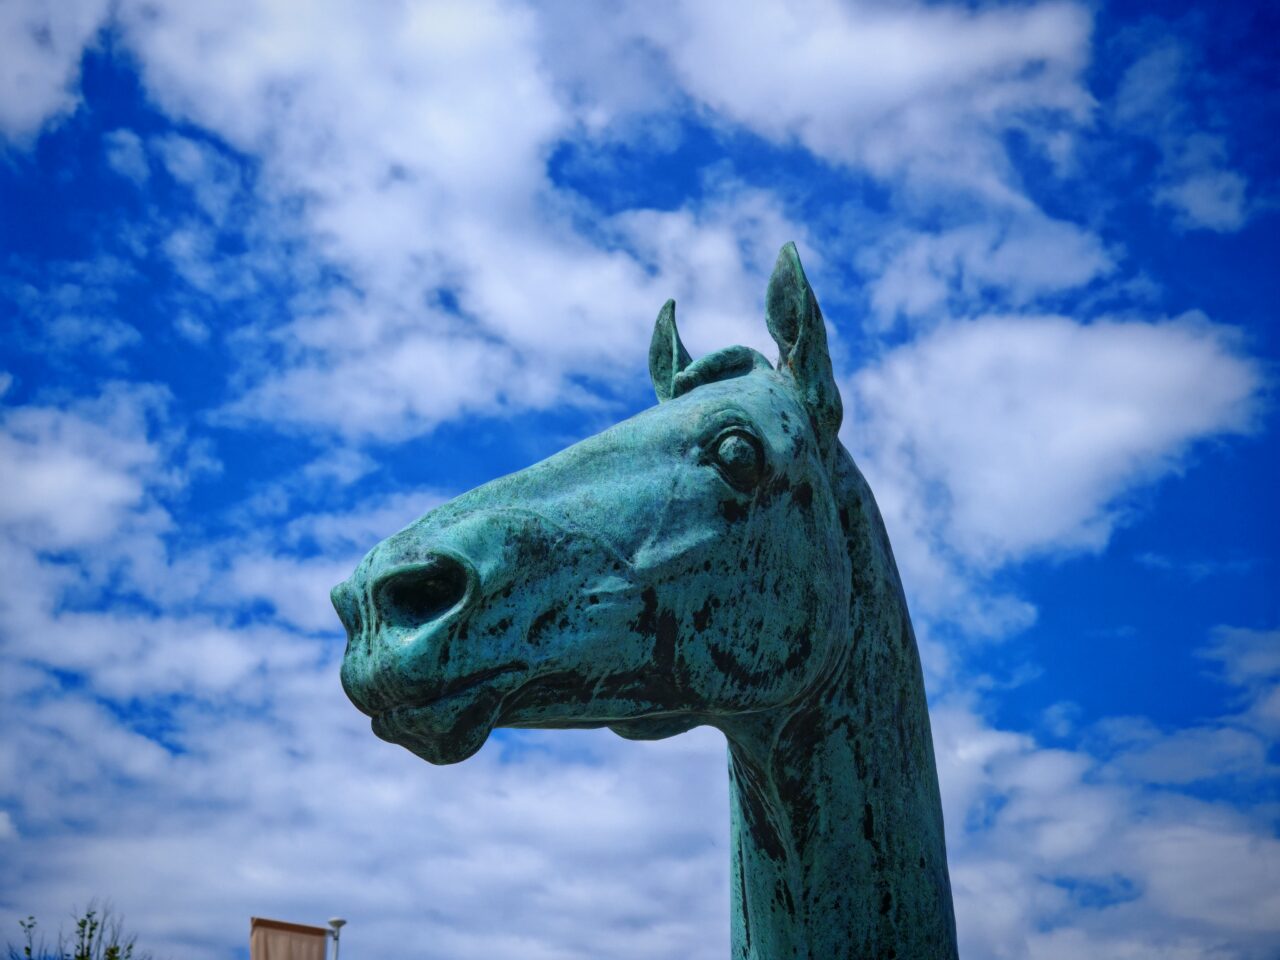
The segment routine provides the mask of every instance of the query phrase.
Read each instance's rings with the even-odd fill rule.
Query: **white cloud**
[[[1090,18],[1086,8],[1065,2],[980,9],[927,5],[840,4],[829,0],[798,4],[695,3],[649,6],[632,14],[644,24],[635,28],[666,53],[683,87],[707,107],[779,143],[798,142],[821,158],[862,167],[885,177],[904,176],[925,186],[953,185],[1017,207],[1025,204],[1009,173],[1000,138],[1002,131],[1027,125],[1028,115],[1056,115],[1063,125],[1087,122],[1093,103],[1078,77],[1088,58]]]
[[[1280,630],[1257,630],[1234,627],[1218,627],[1208,643],[1199,653],[1202,657],[1219,663],[1224,681],[1243,689],[1243,711],[1239,717],[1241,723],[1273,739],[1280,735]]]
[[[741,10],[699,4],[666,11],[620,9],[601,19],[599,42],[580,52],[557,31],[563,8],[536,15],[522,7],[499,2],[459,7],[444,3],[374,15],[340,6],[321,7],[304,21],[262,5],[212,11],[183,4],[120,5],[122,39],[137,53],[150,94],[170,113],[198,123],[264,163],[257,190],[268,203],[301,198],[301,227],[313,256],[340,269],[354,290],[314,304],[269,336],[294,342],[283,366],[257,368],[231,414],[362,436],[398,438],[462,416],[591,401],[571,377],[588,373],[598,391],[618,376],[637,378],[656,305],[675,294],[710,346],[763,340],[757,291],[768,268],[760,251],[802,234],[767,194],[723,183],[700,210],[626,212],[604,226],[608,249],[579,231],[577,202],[554,189],[544,169],[552,144],[586,130],[613,129],[677,96],[668,80],[636,85],[665,57],[679,83],[710,107],[775,139],[797,138],[817,154],[887,175],[962,182],[1019,209],[1003,239],[979,227],[932,239],[919,238],[901,257],[928,258],[938,276],[986,291],[1003,285],[1011,303],[1084,283],[1111,265],[1095,238],[1035,213],[1006,175],[1001,135],[1049,113],[1079,124],[1091,107],[1077,76],[1087,58],[1088,16],[1081,8],[1059,3],[996,11],[845,9],[819,3],[801,15],[775,6]],[[239,181],[218,153],[187,138],[167,137],[156,144],[163,162],[218,222]],[[214,266],[214,236],[194,223],[172,231],[163,246],[188,281],[207,294],[225,296],[229,278]],[[580,80],[610,50],[629,67],[594,94]],[[881,283],[883,310],[911,309],[891,271]],[[1047,268],[1038,252],[1048,243],[1073,254]]]
[[[226,219],[232,203],[242,191],[241,177],[237,166],[220,152],[207,145],[176,134],[168,134],[153,141],[151,147],[159,157],[165,168],[174,179],[190,189],[198,207],[215,223],[221,223]]]
[[[210,336],[210,330],[207,324],[188,312],[179,312],[173,319],[174,328],[183,338],[197,345],[206,343]]]
[[[593,132],[621,128],[679,102],[680,87],[713,110],[779,141],[797,139],[816,154],[888,175],[909,171],[1015,200],[998,136],[1015,127],[1060,153],[1064,129],[1086,120],[1093,104],[1078,77],[1087,60],[1090,19],[1085,7],[1063,2],[981,11],[929,6],[839,5],[822,0],[804,6],[707,4],[628,5],[593,12],[593,29],[583,32],[573,6],[553,3],[536,12],[515,3],[425,4],[406,10],[369,12],[335,3],[318,7],[303,21],[289,10],[244,3],[200,11],[183,4],[123,3],[115,19],[139,54],[154,95],[169,112],[190,117],[247,151],[289,156],[280,172],[305,173],[304,158],[320,161],[297,187],[332,198],[346,188],[346,202],[329,201],[334,215],[372,227],[415,212],[398,201],[394,182],[418,179],[422,158],[431,157],[430,179],[453,190],[473,210],[486,196],[496,206],[524,202],[540,179],[540,157],[550,139],[576,125]],[[32,3],[15,9],[15,32],[28,38],[23,76],[39,73],[44,96],[21,104],[26,126],[38,125],[73,101],[74,66],[84,42],[102,20],[106,5],[96,2],[50,15]],[[646,134],[659,129],[651,118],[641,122]],[[432,214],[454,201],[436,197]],[[328,108],[345,106],[341,120]]]
[[[878,248],[859,255],[860,264],[875,277],[870,286],[870,302],[881,326],[890,326],[898,316],[917,321],[989,311],[993,302],[1019,309],[1043,297],[1079,287],[1114,270],[1114,259],[1095,235],[1069,222],[1053,220],[1037,212],[1009,217],[1004,223],[990,219],[933,233],[906,231],[886,239]]]
[[[264,684],[271,674],[310,666],[317,658],[316,645],[288,632],[268,627],[229,626],[223,617],[200,615],[149,616],[120,611],[107,613],[59,611],[45,619],[39,632],[29,631],[13,638],[10,651],[46,667],[86,676],[93,693],[125,705],[136,698],[160,702],[174,696],[210,703],[265,700],[271,689]],[[324,627],[332,628],[332,610]]]
[[[7,782],[21,824],[44,832],[57,828],[66,841],[10,847],[9,867],[24,876],[23,905],[48,916],[91,891],[110,890],[115,904],[154,951],[194,957],[218,957],[240,940],[248,913],[314,922],[337,912],[349,917],[347,949],[385,955],[423,938],[461,960],[497,956],[520,944],[522,955],[568,958],[716,957],[727,950],[727,829],[723,740],[705,732],[665,746],[626,744],[607,734],[522,737],[526,749],[510,753],[496,741],[464,766],[436,769],[374,738],[337,688],[336,663],[327,658],[322,669],[268,667],[271,701],[254,711],[180,711],[164,735],[176,752],[129,733],[107,712],[67,697],[30,717],[0,754],[57,755],[58,764]],[[502,904],[502,922],[493,922],[494,903]],[[89,831],[68,831],[68,819]]]
[[[150,167],[141,138],[131,130],[121,128],[104,135],[107,164],[112,170],[139,185],[145,183],[150,175]]]
[[[537,5],[543,59],[564,99],[570,104],[588,139],[579,146],[620,140],[670,148],[679,142],[678,122],[670,115],[684,97],[661,49],[645,37],[644,21],[647,16],[662,16],[662,12],[631,3],[597,4],[590,11],[590,29],[583,29],[583,9],[572,0],[548,0]],[[591,157],[593,164],[602,163],[602,157]]]
[[[846,438],[876,491],[910,590],[928,616],[967,620],[970,632],[996,634],[1027,624],[1030,611],[1011,597],[983,600],[970,589],[986,572],[1039,553],[1101,550],[1126,512],[1125,495],[1157,475],[1179,469],[1192,442],[1250,428],[1262,373],[1239,353],[1231,330],[1191,317],[1157,323],[1100,321],[1085,325],[1060,317],[987,317],[947,324],[889,353],[849,381]]]
[[[1280,846],[1262,816],[1254,819],[1218,804],[1151,787],[1136,768],[1123,781],[1104,775],[1097,760],[1085,752],[1044,749],[1029,737],[993,729],[962,701],[935,704],[932,719],[947,821],[948,846],[963,956],[983,958],[1026,956],[1040,960],[1081,955],[1111,957],[1264,958],[1279,929],[1275,887],[1266,880],[1280,864]],[[1179,737],[1154,743],[1159,749],[1177,749]]]
[[[161,388],[115,385],[97,399],[68,408],[29,406],[6,409],[0,422],[0,486],[6,493],[0,500],[0,522],[10,534],[45,549],[67,549],[101,541],[115,534],[127,519],[146,504],[148,485],[157,481],[169,467],[161,450],[148,438],[148,418],[163,412],[168,396]]]
[[[881,313],[932,311],[946,285],[1021,307],[1039,294],[1077,287],[1111,268],[1110,258],[1093,236],[1041,214],[1017,191],[1001,138],[1015,128],[1047,142],[1086,121],[1092,104],[1079,79],[1088,55],[1089,15],[1066,2],[980,11],[812,3],[803,11],[780,6],[676,5],[662,9],[620,7],[600,16],[590,44],[578,43],[577,14],[496,1],[480,5],[441,3],[377,11],[325,4],[303,18],[259,3],[202,8],[176,3],[122,3],[115,13],[121,41],[136,54],[149,94],[169,114],[199,125],[262,164],[252,188],[277,229],[304,238],[297,256],[338,270],[341,287],[308,300],[283,327],[255,328],[246,342],[285,344],[283,367],[244,356],[250,375],[230,414],[361,437],[400,438],[467,415],[588,402],[620,377],[638,381],[652,318],[666,296],[677,296],[695,343],[763,342],[758,295],[774,249],[803,234],[771,195],[720,179],[691,210],[625,212],[605,222],[550,183],[545,165],[556,142],[617,130],[680,102],[680,88],[712,110],[782,143],[796,139],[819,156],[932,190],[941,183],[963,186],[1011,209],[1000,231],[978,223],[936,236],[903,234],[876,292]],[[152,144],[161,160],[217,224],[245,187],[233,164],[210,144],[171,134]],[[252,263],[222,265],[214,232],[195,221],[176,225],[162,243],[173,264],[198,291],[219,298],[253,292]],[[584,82],[605,61],[623,66],[602,85]]]
[[[1209,644],[1200,651],[1201,656],[1221,663],[1224,675],[1228,682],[1241,686],[1251,686],[1254,682],[1280,679],[1280,630],[1254,630],[1232,627],[1219,627],[1214,633]]]
[[[69,0],[52,4],[37,0],[10,0],[0,7],[0,37],[4,37],[4,56],[0,58],[0,133],[20,143],[30,140],[51,117],[70,112],[78,102],[77,82],[82,51],[104,20],[109,8],[108,0]]]
[[[682,338],[695,357],[733,343],[751,346],[772,358],[778,352],[763,321],[765,288],[783,238],[796,241],[803,251],[807,273],[820,287],[824,264],[819,246],[810,240],[809,231],[788,218],[776,197],[765,191],[749,189],[729,181],[708,186],[709,196],[700,210],[633,210],[618,215],[611,221],[645,268],[661,278],[678,304],[677,315]],[[651,332],[652,319],[645,315],[643,329],[645,343]]]
[[[270,602],[278,617],[299,629],[311,631],[332,631],[334,627],[334,613],[328,601],[330,589],[349,575],[361,557],[357,554],[333,559],[326,558],[302,561],[275,556],[252,555],[235,557],[227,573],[228,587],[237,598],[266,600]]]
[[[250,366],[249,386],[230,413],[362,437],[399,438],[464,415],[596,401],[570,378],[585,375],[607,394],[615,377],[638,380],[654,315],[665,297],[706,289],[750,289],[753,308],[766,271],[737,251],[745,230],[770,229],[755,242],[774,248],[797,234],[766,194],[731,190],[701,214],[654,214],[648,223],[624,216],[604,225],[611,249],[580,233],[576,199],[558,193],[544,168],[552,143],[572,133],[580,119],[543,64],[539,23],[528,11],[508,3],[479,5],[438,4],[377,14],[339,6],[322,8],[303,21],[254,4],[238,12],[198,10],[185,4],[120,7],[123,36],[139,54],[149,91],[167,110],[214,131],[234,147],[263,160],[256,189],[272,210],[301,200],[299,221],[284,224],[307,238],[305,255],[338,269],[345,283],[299,310],[285,327],[256,332],[286,345],[285,365]],[[228,286],[213,262],[213,236],[188,223],[169,235],[164,247],[189,282],[216,296]],[[679,235],[705,267],[695,279],[675,267],[678,251],[664,249],[639,258],[625,250],[652,242],[634,232],[680,221]],[[197,187],[209,180],[209,151],[168,137],[160,154],[176,177]],[[763,328],[718,302],[709,330]],[[654,275],[646,268],[660,257],[672,272]],[[762,275],[740,283],[750,267]]]
[[[329,599],[330,589],[347,577],[370,547],[407,526],[447,498],[433,490],[407,490],[340,512],[295,513],[269,537],[246,533],[237,541],[220,544],[214,549],[221,556],[211,569],[203,600],[231,607],[262,602],[268,603],[276,621],[301,632],[332,632],[339,627]],[[282,489],[286,502],[298,487],[314,487],[315,483],[340,482],[353,469],[365,467],[363,454],[337,458],[325,469],[319,460],[303,469],[294,490]]]
[[[1243,227],[1250,214],[1247,178],[1230,168],[1227,144],[1221,137],[1205,133],[1190,112],[1185,97],[1194,65],[1188,63],[1188,52],[1175,41],[1165,38],[1133,63],[1121,78],[1112,106],[1114,121],[1123,131],[1140,133],[1152,139],[1162,154],[1152,192],[1152,201],[1173,211],[1175,223],[1182,228],[1233,232]]]
[[[1116,120],[1122,124],[1148,124],[1156,116],[1168,108],[1170,102],[1177,94],[1184,57],[1182,50],[1175,44],[1167,40],[1153,49],[1146,52],[1127,68],[1118,85],[1114,98],[1113,108]]]
[[[436,490],[412,490],[398,493],[355,509],[338,513],[310,513],[290,518],[283,531],[284,542],[293,546],[312,545],[329,554],[346,551],[366,551],[375,544],[407,526],[427,511],[449,499]]]
[[[1145,551],[1133,557],[1136,562],[1147,568],[1183,576],[1193,581],[1200,581],[1215,576],[1244,574],[1257,564],[1255,560],[1238,560],[1180,559],[1149,551]]]
[[[323,483],[329,482],[342,485],[348,485],[377,469],[378,463],[366,454],[358,450],[339,448],[325,450],[323,455],[305,466],[301,473],[306,482]]]
[[[1174,208],[1183,227],[1208,229],[1220,232],[1232,232],[1241,228],[1247,219],[1246,202],[1247,180],[1235,171],[1219,169],[1210,162],[1196,162],[1191,170],[1181,179],[1157,188],[1155,196],[1157,202]],[[1219,154],[1226,151],[1215,150],[1204,153]],[[1191,158],[1183,157],[1190,163]]]
[[[113,354],[127,347],[136,346],[141,340],[141,336],[135,327],[110,316],[88,316],[63,313],[44,325],[44,332],[51,344],[60,349],[90,351]]]
[[[1148,725],[1141,725],[1137,730],[1129,729],[1129,741],[1111,762],[1113,767],[1131,778],[1154,784],[1184,784],[1230,776],[1252,779],[1261,779],[1276,773],[1267,759],[1270,744],[1256,734],[1232,725],[1222,725],[1191,727],[1165,734]]]
[[[95,354],[106,357],[139,344],[142,337],[137,329],[119,316],[120,288],[139,277],[134,264],[106,253],[82,261],[48,261],[37,268],[16,258],[10,260],[11,269],[0,280],[0,296],[13,305],[8,345],[22,351],[53,355],[59,362]]]

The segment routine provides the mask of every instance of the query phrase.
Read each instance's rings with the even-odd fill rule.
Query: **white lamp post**
[[[333,960],[338,960],[339,956],[339,946],[340,930],[347,922],[344,918],[338,917],[334,917],[329,919],[328,923],[331,929],[334,946]]]

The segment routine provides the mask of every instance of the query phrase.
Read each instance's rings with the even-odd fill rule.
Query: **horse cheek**
[[[808,482],[794,484],[793,516],[775,538],[786,555],[774,557],[774,568],[781,572],[775,603],[787,611],[786,623],[777,630],[780,646],[776,654],[789,698],[819,683],[832,668],[832,660],[836,653],[834,639],[843,633],[836,628],[847,618],[847,561],[841,539],[834,534],[834,506],[815,496]]]

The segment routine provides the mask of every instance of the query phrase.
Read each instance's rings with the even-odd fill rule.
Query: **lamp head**
[[[328,923],[335,933],[348,922],[345,919],[340,917],[334,917],[329,919]]]

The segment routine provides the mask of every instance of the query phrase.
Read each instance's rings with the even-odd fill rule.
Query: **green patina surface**
[[[693,362],[678,339],[672,301],[658,315],[649,365],[660,404],[517,474],[495,480],[438,508],[376,546],[332,596],[350,637],[341,679],[353,703],[371,717],[374,732],[435,764],[462,761],[479,749],[496,726],[560,728],[607,726],[629,739],[663,738],[706,723],[723,731],[728,741],[733,846],[732,937],[734,958],[948,958],[957,953],[934,756],[917,648],[890,545],[871,492],[837,435],[842,416],[821,314],[792,244],[783,248],[768,288],[766,320],[781,355],[776,368],[754,350],[733,346]]]

